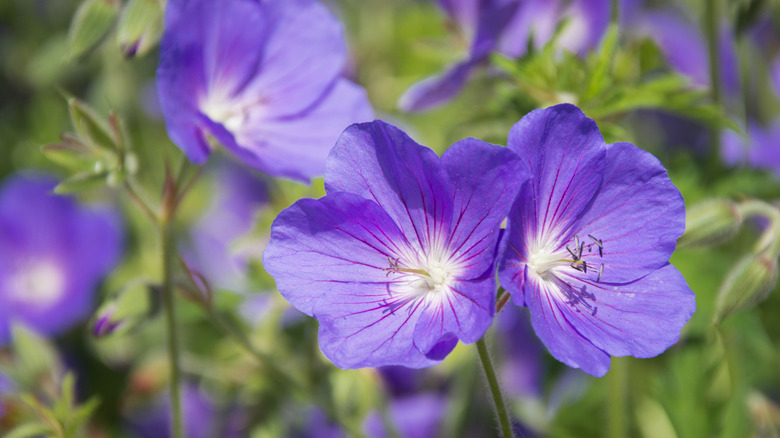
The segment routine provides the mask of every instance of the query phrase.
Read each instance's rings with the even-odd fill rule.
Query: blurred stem
[[[608,421],[608,437],[613,438],[623,438],[629,435],[626,420],[627,416],[628,394],[627,390],[628,378],[628,362],[626,358],[613,358],[609,379]]]
[[[615,24],[619,24],[620,12],[620,4],[619,0],[611,0],[611,14],[610,19],[611,23]]]
[[[163,265],[163,282],[162,299],[166,317],[168,352],[170,369],[169,386],[172,419],[171,430],[173,438],[183,438],[182,417],[180,390],[180,364],[178,340],[175,313],[172,276],[175,253],[175,245],[173,221],[173,210],[163,216],[161,220],[162,261]]]
[[[484,337],[476,342],[479,355],[493,400],[503,438],[513,438],[513,433],[507,410],[500,388],[494,368],[486,345]]]
[[[718,47],[718,39],[719,18],[720,14],[719,7],[719,0],[707,0],[705,8],[705,17],[706,21],[705,26],[707,37],[709,60],[709,70],[711,97],[715,105],[722,106],[720,71],[719,67],[720,63]],[[712,142],[712,148],[710,152],[710,163],[713,169],[720,169],[721,130],[718,126],[711,128]]]

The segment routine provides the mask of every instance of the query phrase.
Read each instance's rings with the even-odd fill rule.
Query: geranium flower
[[[302,199],[281,213],[272,225],[271,240],[263,256],[264,267],[275,279],[279,291],[294,307],[318,319],[321,351],[340,368],[398,365],[419,368],[436,364],[453,349],[459,339],[467,344],[480,339],[491,323],[495,308],[494,252],[500,224],[526,175],[517,157],[509,150],[474,139],[461,140],[449,148],[440,159],[433,151],[416,143],[399,129],[380,121],[350,126],[342,135],[328,158],[325,180],[326,196],[318,200]]]
[[[88,208],[78,205],[74,199],[51,193],[57,182],[48,176],[24,174],[11,177],[0,188],[0,346],[9,341],[11,324],[21,323],[44,335],[55,335],[88,316],[92,308],[96,285],[111,270],[119,259],[122,245],[121,224],[119,218],[112,210]]]
[[[531,112],[511,129],[507,146],[519,154],[534,175],[523,188],[510,212],[503,252],[499,265],[499,278],[515,304],[529,307],[534,330],[554,357],[570,366],[580,368],[591,375],[602,376],[608,371],[611,356],[653,357],[659,354],[677,341],[682,328],[695,310],[694,296],[681,275],[668,261],[685,226],[685,213],[683,199],[656,158],[628,143],[605,144],[595,123],[574,106],[565,104]]]
[[[306,181],[322,173],[328,152],[344,128],[353,122],[371,120],[372,112],[363,89],[340,76],[345,64],[346,49],[340,24],[325,7],[313,0],[190,0],[170,0],[167,5],[157,78],[158,92],[169,136],[193,163],[203,164],[211,153],[207,137],[211,135],[242,161],[271,175]]]

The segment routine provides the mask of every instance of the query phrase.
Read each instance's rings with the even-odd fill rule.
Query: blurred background
[[[573,1],[524,0],[513,23],[486,54],[472,48],[478,24],[448,12],[434,0],[332,0],[325,3],[342,22],[352,55],[346,75],[365,87],[377,117],[402,127],[416,140],[440,153],[465,136],[505,145],[508,129],[530,110],[563,102],[575,103],[598,124],[607,142],[630,142],[657,155],[686,200],[690,228],[672,259],[696,294],[697,310],[675,346],[653,359],[613,358],[611,372],[599,380],[555,361],[538,341],[523,310],[507,305],[487,335],[518,435],[563,437],[780,437],[780,294],[777,287],[777,255],[766,251],[766,243],[780,239],[780,5],[775,0]],[[180,163],[182,154],[167,137],[154,85],[164,2],[153,0],[1,0],[0,5],[0,131],[1,227],[23,227],[46,242],[61,239],[59,246],[36,242],[35,249],[84,262],[0,271],[0,393],[0,436],[168,437],[165,330],[156,287],[162,274],[156,229],[115,181],[109,163],[91,158],[81,160],[59,154],[98,119],[120,127],[133,159],[124,163],[142,193],[159,200],[167,163]],[[298,198],[323,196],[321,179],[310,186],[269,178],[223,156],[209,162],[178,213],[176,228],[182,279],[192,271],[208,280],[209,290],[183,287],[177,298],[184,379],[185,428],[192,437],[309,437],[349,435],[316,406],[326,399],[345,420],[369,436],[476,437],[497,435],[489,397],[473,346],[460,345],[442,364],[422,371],[399,368],[338,370],[319,353],[316,321],[292,309],[277,292],[260,259],[273,217]],[[62,329],[16,326],[4,299],[17,289],[34,291],[33,298],[52,305],[52,315],[69,315]],[[431,75],[444,74],[466,61],[469,70],[431,105],[401,99],[410,87]],[[229,332],[247,333],[252,345],[305,384],[303,389],[286,386]],[[17,266],[13,239],[3,235],[0,265]],[[59,183],[66,200],[55,206],[35,201]],[[30,180],[44,180],[43,189],[13,198],[10,191]],[[96,222],[81,234],[64,228],[64,222],[88,220]],[[203,311],[198,293],[207,293],[214,312]],[[62,247],[81,249],[70,255]]]

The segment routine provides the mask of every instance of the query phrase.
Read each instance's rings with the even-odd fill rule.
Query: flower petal
[[[678,341],[681,330],[695,311],[695,298],[682,275],[672,265],[668,264],[647,276],[630,283],[620,284],[598,283],[567,275],[563,276],[561,284],[568,286],[566,291],[560,291],[550,297],[558,301],[558,306],[571,326],[571,332],[582,338],[582,343],[589,343],[613,356],[632,356],[640,358],[653,357],[661,353]]]
[[[356,124],[346,129],[331,152],[326,164],[325,187],[328,193],[342,191],[357,194],[367,199],[373,200],[384,208],[412,244],[425,252],[444,245],[452,216],[452,192],[447,182],[448,178],[439,158],[432,150],[416,143],[398,128],[381,121],[375,121],[370,123]]]
[[[459,261],[466,263],[473,276],[460,275],[460,278],[467,279],[484,275],[486,270],[494,266],[495,258],[490,255],[497,243],[501,222],[507,217],[510,208],[521,186],[531,176],[519,157],[509,149],[471,138],[462,140],[452,145],[442,156],[442,161],[452,183],[455,188],[453,200],[453,217],[448,250]],[[488,275],[493,278],[492,272]]]
[[[409,367],[425,367],[437,362],[427,358],[410,340],[422,302],[398,289],[397,280],[387,275],[391,259],[408,255],[408,243],[390,217],[374,202],[352,193],[331,193],[320,200],[302,199],[281,213],[273,223],[270,242],[263,255],[265,269],[276,279],[279,291],[294,307],[320,320],[320,345],[323,352],[333,363],[342,368],[390,365],[403,365]]]
[[[588,274],[591,279],[599,275],[599,266],[604,265],[600,281],[610,283],[625,283],[644,276],[666,264],[675,248],[677,239],[685,230],[685,211],[684,202],[680,193],[670,180],[664,167],[653,155],[625,142],[608,145],[604,181],[600,191],[574,228],[586,245],[581,258],[591,267]],[[600,252],[598,246],[589,235],[601,240],[603,248]]]
[[[250,117],[246,129],[239,132],[235,141],[225,143],[226,147],[253,166],[270,174],[307,182],[311,178],[323,174],[327,157],[343,130],[352,123],[358,121],[367,121],[373,119],[373,112],[364,89],[345,79],[341,79],[335,83],[333,88],[323,95],[321,101],[299,117],[288,118],[284,117],[271,119],[260,117],[256,119]]]
[[[568,104],[561,104],[549,108],[532,111],[511,128],[508,141],[508,148],[516,152],[527,165],[533,176],[522,190],[510,214],[510,223],[507,227],[509,233],[510,227],[519,227],[521,222],[526,226],[517,230],[534,241],[526,241],[524,245],[545,245],[554,242],[565,245],[561,238],[566,237],[567,232],[577,217],[585,208],[601,186],[605,163],[606,145],[595,123],[584,115],[578,107]]]
[[[462,90],[472,71],[478,63],[471,59],[454,64],[442,73],[437,74],[426,78],[414,84],[408,89],[404,93],[399,99],[398,106],[401,110],[409,112],[429,110],[444,104],[448,102],[452,99]]]
[[[584,335],[579,332],[572,322],[574,314],[568,304],[562,299],[560,290],[554,285],[545,281],[540,281],[538,277],[529,274],[527,280],[536,293],[527,293],[525,299],[532,317],[532,325],[537,335],[556,359],[571,367],[578,368],[594,376],[601,377],[608,371],[610,364],[610,356],[604,351],[593,345]]]
[[[260,49],[259,68],[243,92],[247,99],[262,99],[264,104],[275,117],[291,115],[307,109],[337,80],[345,65],[347,52],[341,24],[321,2],[309,0],[286,0],[271,2],[263,2],[262,12],[268,15],[274,27],[269,29]],[[257,51],[259,46],[256,40],[251,47]]]
[[[442,293],[437,296],[427,296],[424,303],[419,310],[420,315],[414,330],[414,343],[423,352],[427,354],[432,350],[444,339],[452,339],[452,349],[458,339],[465,343],[473,343],[480,339],[491,325],[495,309],[495,299],[496,285],[494,275],[490,275],[480,279],[468,281],[457,281],[450,285],[449,292]]]

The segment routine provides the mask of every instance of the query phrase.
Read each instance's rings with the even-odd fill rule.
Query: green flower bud
[[[734,312],[752,307],[766,297],[776,284],[777,280],[778,266],[777,259],[763,253],[758,255],[749,255],[740,260],[729,273],[720,289],[717,301],[715,315],[717,323]]]
[[[70,60],[74,59],[84,54],[98,44],[102,37],[106,34],[113,24],[119,9],[119,0],[84,0],[76,12],[71,23],[68,36],[66,58]]]
[[[159,0],[130,0],[124,8],[119,19],[117,37],[120,49],[126,57],[142,56],[155,46],[161,37],[163,29],[163,8]]]
[[[712,246],[726,241],[731,238],[738,232],[743,219],[735,204],[727,200],[712,200],[697,205],[688,210],[686,217],[686,229],[684,234],[678,241],[678,245],[692,247]]]

